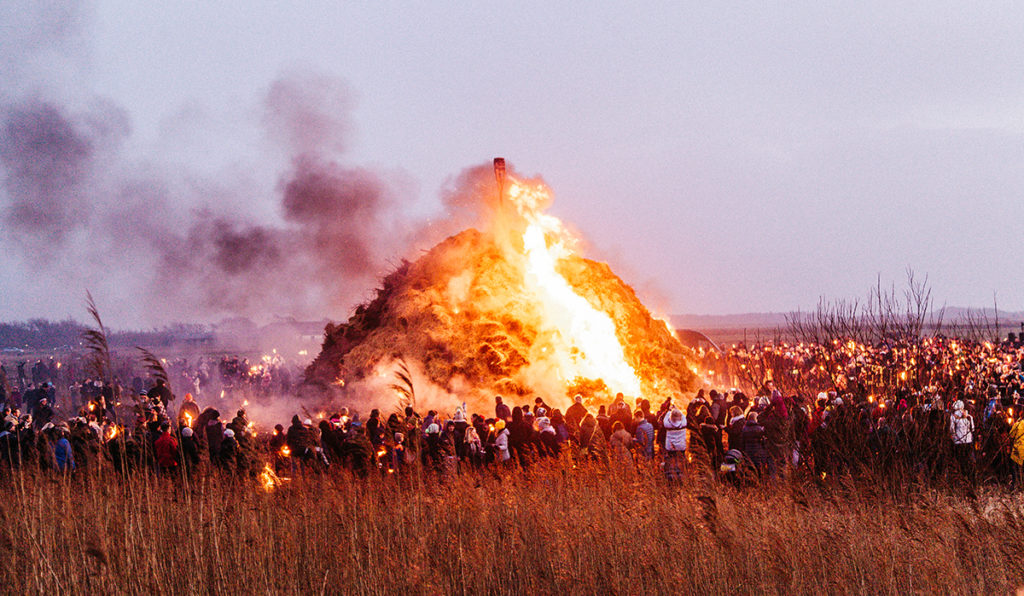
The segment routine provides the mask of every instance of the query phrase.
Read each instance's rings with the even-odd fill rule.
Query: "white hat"
[[[227,438],[233,438],[235,434],[233,430],[229,428],[224,431],[223,436]]]
[[[953,409],[956,410],[964,410],[965,408],[964,402],[962,400],[958,400],[953,403]]]

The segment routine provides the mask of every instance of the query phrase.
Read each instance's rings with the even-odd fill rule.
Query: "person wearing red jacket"
[[[170,432],[169,422],[166,421],[161,424],[160,429],[161,433],[154,443],[154,449],[157,465],[161,471],[173,471],[178,465],[178,442]]]

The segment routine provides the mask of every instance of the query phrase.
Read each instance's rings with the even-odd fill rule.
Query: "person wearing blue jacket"
[[[53,447],[55,467],[59,472],[64,473],[74,472],[76,466],[72,449],[68,436],[67,431],[61,430],[58,438]]]

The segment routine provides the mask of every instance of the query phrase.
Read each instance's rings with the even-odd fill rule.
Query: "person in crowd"
[[[165,409],[169,406],[169,404],[174,398],[173,394],[163,378],[158,378],[154,387],[147,392],[147,397],[155,403],[158,402],[162,404]]]
[[[186,393],[179,409],[177,418],[179,427],[192,427],[198,419],[200,414],[200,410],[198,405],[195,401],[192,393]]]
[[[598,461],[602,461],[606,454],[607,442],[604,435],[599,426],[595,416],[591,414],[587,414],[584,418],[581,423],[579,435],[579,443],[580,447],[587,456],[593,460]]]
[[[975,429],[973,417],[967,412],[963,401],[957,400],[953,405],[953,412],[950,418],[950,430],[954,454],[960,473],[972,482],[974,478],[974,439]]]
[[[583,404],[583,398],[581,394],[576,394],[573,399],[573,404],[565,411],[565,422],[570,429],[578,429],[582,421],[588,413],[587,409]]]
[[[199,448],[192,428],[186,426],[180,429],[181,462],[187,472],[197,468],[200,462]]]
[[[236,440],[234,431],[227,427],[223,432],[223,437],[218,450],[216,463],[220,468],[226,472],[234,473],[241,467],[238,462],[239,454],[239,448]]]
[[[206,424],[204,428],[207,447],[211,463],[217,466],[221,445],[224,435],[224,426],[220,419],[220,413],[213,409],[209,414]]]
[[[687,448],[687,418],[683,411],[671,406],[662,420],[662,425],[665,430],[664,452],[665,456],[664,471],[666,478],[670,481],[678,481],[683,478],[685,463],[685,456]]]
[[[755,411],[751,411],[747,414],[741,437],[743,452],[762,476],[766,474],[772,476],[774,471],[771,467],[772,461],[766,445],[765,429],[759,422],[759,414]]]
[[[612,434],[609,439],[610,452],[614,459],[621,463],[632,462],[632,454],[631,450],[633,443],[633,437],[625,427],[621,421],[617,420],[613,424]]]
[[[158,470],[163,473],[172,473],[177,469],[179,461],[179,445],[177,439],[170,433],[170,423],[165,421],[160,424],[160,434],[154,444],[154,451]]]
[[[635,428],[634,440],[639,456],[646,460],[651,460],[654,456],[654,449],[655,433],[653,425],[647,419],[642,410],[637,410],[634,414],[634,430]]]
[[[494,422],[495,436],[494,443],[496,450],[496,461],[500,464],[507,465],[511,463],[511,454],[509,444],[509,438],[510,434],[504,419],[499,418]]]
[[[512,413],[508,405],[503,402],[502,396],[498,395],[495,398],[495,418],[497,419],[506,421],[506,424],[511,421]]]
[[[69,438],[69,431],[67,425],[62,425],[55,428],[55,440],[53,446],[53,459],[56,470],[63,474],[74,472],[76,468],[76,463],[72,447]]]

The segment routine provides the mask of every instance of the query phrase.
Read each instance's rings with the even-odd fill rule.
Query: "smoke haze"
[[[12,50],[3,64],[12,83],[0,97],[0,211],[8,263],[25,268],[51,302],[64,306],[79,304],[88,286],[109,318],[124,325],[154,324],[174,320],[208,320],[232,315],[251,316],[340,317],[370,289],[380,274],[416,242],[435,237],[402,211],[402,198],[383,174],[345,162],[353,103],[345,84],[334,78],[308,73],[287,73],[271,83],[251,124],[270,145],[265,162],[241,165],[259,171],[271,184],[243,183],[204,174],[203,167],[136,157],[126,147],[132,128],[125,111],[83,86],[51,85],[49,81],[68,77],[51,64],[71,52],[82,32],[81,7],[62,10],[25,4],[19,12],[24,39],[15,52],[11,42],[1,49]]]

